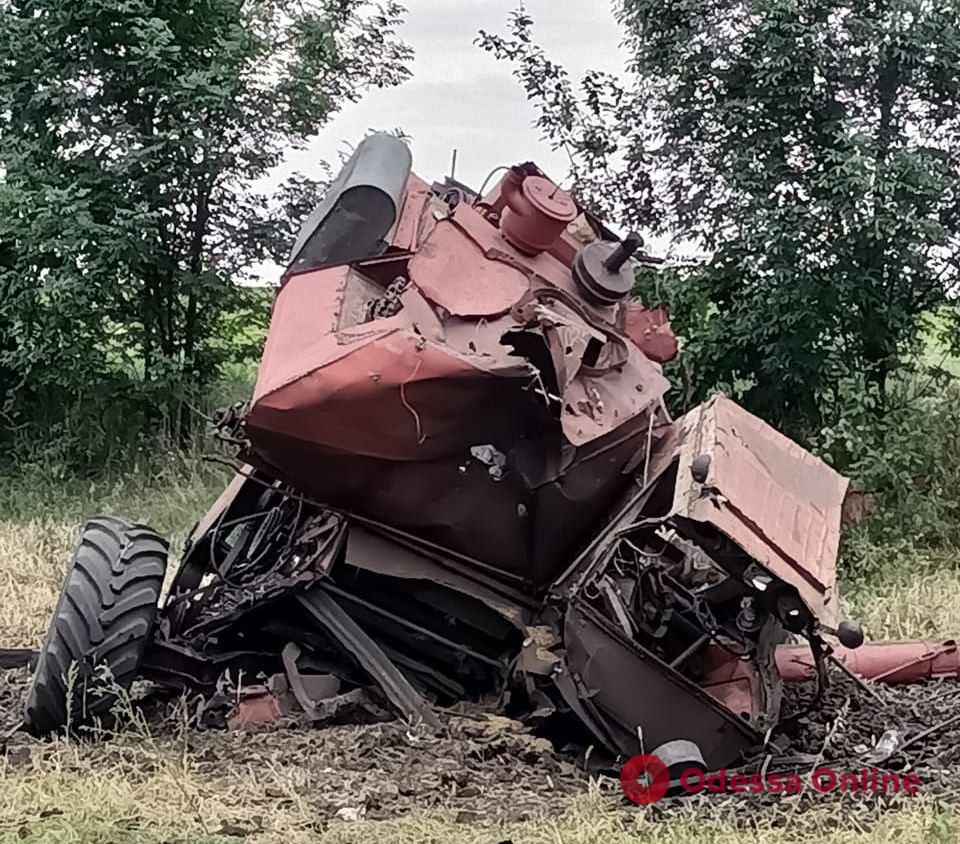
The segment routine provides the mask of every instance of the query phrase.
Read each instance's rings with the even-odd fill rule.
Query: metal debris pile
[[[716,768],[744,756],[777,721],[781,691],[775,648],[787,631],[810,645],[797,658],[822,669],[823,634],[836,626],[835,565],[847,479],[721,395],[671,421],[662,399],[669,387],[659,365],[677,352],[665,312],[630,299],[634,260],[645,261],[641,237],[618,238],[531,163],[515,166],[484,196],[450,183],[431,186],[411,172],[409,150],[393,137],[373,136],[361,144],[299,236],[274,306],[257,383],[249,408],[231,408],[217,418],[218,434],[238,452],[234,479],[191,536],[141,664],[141,675],[167,689],[199,691],[207,698],[209,722],[236,726],[300,715],[318,724],[350,715],[374,721],[386,710],[435,727],[435,708],[485,699],[491,710],[615,758],[646,748],[668,754],[686,746],[690,761]]]
[[[252,401],[218,415],[216,429],[237,457],[231,482],[193,531],[162,603],[165,542],[146,526],[110,516],[89,522],[39,658],[24,725],[38,735],[66,726],[67,712],[104,712],[111,689],[99,681],[104,666],[126,686],[138,679],[153,682],[156,696],[201,695],[205,723],[239,728],[257,724],[378,722],[395,715],[414,726],[439,730],[444,709],[470,704],[612,762],[644,751],[709,770],[735,765],[757,753],[780,723],[785,681],[813,678],[823,691],[830,643],[859,647],[863,631],[840,618],[835,569],[849,480],[723,395],[714,397],[674,420],[666,410],[663,366],[678,350],[664,310],[631,299],[635,262],[650,264],[638,235],[619,238],[531,162],[512,166],[486,194],[450,181],[432,186],[411,172],[411,152],[395,137],[376,135],[363,140],[303,227],[277,293]],[[956,642],[871,650],[860,663],[888,679],[960,672]],[[68,691],[64,677],[74,662],[81,680]]]
[[[620,797],[615,771],[604,771],[582,747],[563,752],[511,719],[488,715],[481,706],[463,707],[462,713],[438,712],[440,728],[412,727],[399,719],[369,723],[336,723],[315,731],[301,717],[237,731],[203,729],[200,720],[185,738],[182,718],[173,716],[174,708],[153,707],[149,726],[155,747],[177,756],[187,750],[195,776],[217,780],[232,766],[246,766],[252,758],[281,770],[294,770],[318,818],[387,818],[431,808],[453,811],[458,822],[477,824],[516,821],[560,814],[572,797],[586,793],[592,780],[604,793]],[[779,736],[765,770],[807,774],[817,765],[855,768],[863,765],[887,730],[899,730],[904,748],[877,766],[892,771],[914,770],[921,775],[923,794],[960,804],[960,691],[954,684],[930,682],[913,686],[873,687],[870,693],[838,672],[820,708],[800,720],[788,736]],[[867,811],[879,802],[889,805],[897,799],[863,795],[806,793],[794,800],[772,795],[707,794],[666,798],[645,810],[653,817],[689,816],[701,820],[728,820],[743,824],[746,815],[768,820],[802,807],[843,799],[854,816],[863,807],[862,823],[872,826],[878,819]],[[0,670],[0,729],[7,733],[17,726],[30,676],[25,669]],[[5,744],[6,763],[13,769],[29,763],[32,752],[44,754],[44,743],[16,732]],[[123,731],[114,740],[89,749],[106,770],[125,752]],[[784,716],[807,706],[814,691],[810,685],[792,686],[784,703]],[[736,769],[745,772],[761,770],[766,758]],[[270,792],[264,800],[290,799],[290,794]]]
[[[940,796],[960,803],[960,686],[951,680],[902,685],[862,684],[840,672],[832,672],[830,686],[822,703],[805,714],[786,735],[789,742],[779,761],[781,768],[794,756],[799,767],[813,763],[833,766],[837,770],[855,770],[867,766],[898,773],[916,772],[922,781],[924,794]],[[806,709],[814,692],[811,686],[797,686],[791,704]]]
[[[729,774],[759,774],[764,777],[798,775],[803,782],[803,790],[797,794],[712,792],[705,790],[699,794],[671,793],[651,808],[655,816],[670,817],[679,812],[697,819],[730,821],[741,824],[751,816],[768,821],[782,817],[785,821],[796,811],[841,801],[849,817],[868,827],[877,823],[876,806],[906,805],[913,797],[893,791],[816,790],[809,785],[815,770],[827,768],[839,774],[876,770],[876,775],[916,773],[920,782],[917,794],[953,804],[960,804],[960,689],[955,682],[930,681],[909,685],[866,684],[835,669],[830,671],[830,686],[818,702],[815,684],[803,683],[788,686],[781,714],[783,730],[771,736],[770,743],[746,763],[731,768]]]

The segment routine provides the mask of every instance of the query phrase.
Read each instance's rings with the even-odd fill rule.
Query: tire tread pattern
[[[151,637],[167,561],[167,543],[148,526],[113,517],[103,516],[89,520],[73,555],[39,658],[24,710],[24,727],[35,735],[49,734],[68,726],[75,730],[99,719],[106,722],[117,699],[114,688],[128,689],[137,675],[144,651]],[[104,687],[102,666],[112,673],[112,684]],[[76,680],[69,689],[69,671],[76,664]]]

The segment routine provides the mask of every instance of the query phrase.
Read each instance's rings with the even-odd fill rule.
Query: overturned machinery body
[[[194,531],[148,641],[139,672],[163,686],[198,688],[214,694],[228,678],[286,675],[288,691],[306,712],[331,713],[345,697],[368,687],[406,717],[432,721],[436,707],[479,698],[533,723],[569,731],[617,756],[661,748],[713,768],[733,763],[776,724],[781,706],[777,646],[791,635],[804,645],[815,674],[825,652],[821,635],[837,628],[836,561],[847,480],[726,398],[717,397],[672,422],[662,400],[668,386],[659,365],[677,352],[665,314],[629,299],[640,240],[618,238],[530,163],[511,168],[488,193],[478,196],[452,179],[432,187],[410,172],[410,154],[399,140],[375,135],[362,142],[300,234],[275,302],[256,388],[248,410],[223,416],[219,434],[237,445],[244,466]]]

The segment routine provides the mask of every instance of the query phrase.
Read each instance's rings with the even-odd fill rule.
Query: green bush
[[[846,391],[844,408],[836,425],[823,429],[816,438],[815,448],[871,496],[876,509],[862,524],[847,531],[844,548],[844,572],[851,578],[877,577],[896,568],[906,559],[921,557],[926,565],[954,566],[960,549],[960,384],[948,372],[926,370],[895,379],[884,406],[878,409],[875,396],[860,391],[859,400],[852,399],[857,390],[850,384],[841,385],[840,392]]]

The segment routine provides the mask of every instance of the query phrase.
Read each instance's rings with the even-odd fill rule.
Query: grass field
[[[960,835],[960,819],[954,810],[920,796],[883,811],[880,807],[852,812],[843,802],[797,809],[793,797],[765,815],[718,811],[714,821],[694,820],[681,812],[662,819],[659,812],[626,807],[610,782],[570,801],[568,808],[517,822],[497,820],[504,806],[491,806],[491,818],[457,822],[457,812],[440,807],[412,811],[392,820],[339,820],[325,807],[313,773],[294,759],[250,745],[249,755],[236,765],[214,766],[186,728],[154,735],[143,725],[102,744],[59,741],[12,745],[0,760],[0,841],[101,842],[330,842],[527,842],[534,844],[565,842],[761,842],[766,841],[873,842],[956,841]],[[106,511],[148,521],[171,538],[174,552],[227,479],[223,468],[200,460],[198,456],[171,451],[128,460],[126,469],[90,479],[67,478],[38,464],[26,475],[0,477],[0,645],[35,645],[44,633],[68,557],[83,522],[89,516]],[[934,636],[960,632],[960,568],[953,548],[878,545],[874,533],[859,531],[848,541],[847,555],[856,561],[856,571],[845,578],[849,614],[862,619],[873,637]]]

